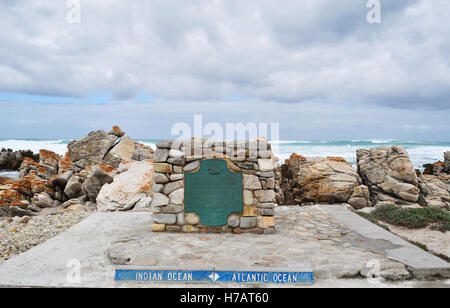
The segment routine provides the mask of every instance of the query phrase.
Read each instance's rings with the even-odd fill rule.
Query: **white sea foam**
[[[356,162],[356,150],[363,148],[374,148],[383,145],[388,146],[392,144],[405,146],[415,167],[421,169],[424,164],[433,163],[439,160],[443,160],[443,153],[450,150],[450,142],[440,143],[421,143],[413,141],[402,142],[389,139],[383,140],[368,140],[364,141],[358,140],[334,142],[318,141],[279,141],[273,148],[277,151],[275,155],[280,158],[280,163],[291,156],[292,152],[308,157],[316,157],[337,156],[342,157],[354,165]],[[41,149],[45,149],[53,151],[63,156],[67,151],[67,144],[72,140],[0,140],[0,148],[10,148],[15,151],[20,150],[31,150],[36,153]],[[149,146],[155,149],[157,140],[136,140],[139,142]]]

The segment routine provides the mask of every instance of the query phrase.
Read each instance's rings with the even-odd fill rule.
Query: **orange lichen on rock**
[[[112,129],[112,131],[118,134],[125,135],[125,132],[121,130],[118,126],[113,126]]]
[[[117,169],[112,167],[102,164],[98,166],[100,167],[98,168],[100,168],[107,173],[110,173],[116,170]]]
[[[0,198],[0,205],[1,205],[5,206],[10,204],[7,202],[2,198]]]
[[[307,159],[307,158],[301,155],[299,155],[295,153],[294,152],[291,156],[291,160],[306,161]]]
[[[31,165],[36,167],[37,168],[41,167],[41,165],[35,162],[32,158],[27,157],[26,156],[23,160],[21,167],[22,169],[25,166]]]
[[[71,155],[67,152],[66,152],[63,158],[59,160],[59,166],[60,172],[62,171],[64,172],[70,169],[71,169],[72,162],[70,156]]]
[[[23,195],[19,192],[15,190],[2,190],[4,191],[0,191],[0,198],[4,200],[5,201],[12,202],[17,201],[21,201],[25,199]]]
[[[43,149],[42,149],[38,152],[40,152],[40,158],[43,159],[52,159],[58,161],[62,158],[57,154],[51,151]]]
[[[338,162],[343,162],[347,163],[347,162],[344,158],[340,157],[328,157],[328,160]]]

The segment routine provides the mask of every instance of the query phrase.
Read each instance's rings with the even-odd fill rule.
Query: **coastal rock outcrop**
[[[38,154],[34,154],[33,152],[28,150],[24,151],[13,151],[10,149],[2,149],[0,152],[0,170],[3,170],[14,171],[18,170],[23,161],[25,157],[29,158],[36,162],[40,159]]]
[[[376,205],[382,202],[391,202],[400,205],[411,205],[418,202],[420,190],[417,175],[405,148],[401,146],[392,146],[391,148],[387,147],[381,147],[370,150],[363,149],[357,151],[357,159],[358,171],[362,178],[365,185],[368,186],[371,193],[372,204]]]
[[[450,176],[446,175],[434,176],[436,175],[428,175],[424,174],[419,176],[419,186],[421,191],[419,200],[419,204],[423,206],[443,209],[450,210]]]
[[[3,160],[8,162],[8,166],[12,166],[19,170],[19,181],[4,177],[0,178],[0,215],[19,216],[34,215],[43,208],[58,207],[67,208],[75,204],[87,206],[88,208],[95,209],[97,198],[102,188],[107,184],[112,184],[115,176],[120,172],[116,169],[122,162],[121,173],[127,173],[117,179],[118,187],[111,195],[112,204],[119,209],[123,210],[135,207],[147,207],[151,200],[153,181],[144,176],[153,172],[151,160],[144,159],[153,158],[153,150],[148,146],[136,143],[122,131],[119,127],[115,126],[108,134],[103,131],[92,132],[83,139],[71,142],[68,147],[68,152],[63,156],[47,150],[40,150],[39,155],[34,155],[29,151],[18,152],[6,151],[2,154]],[[143,160],[141,164],[134,166],[132,159]],[[9,162],[17,163],[20,159],[20,166],[16,167]],[[141,187],[136,189],[140,182]]]
[[[143,161],[132,161],[124,162],[120,165],[118,170],[119,174],[115,176],[113,182],[102,187],[97,197],[97,209],[103,211],[120,211],[129,210],[135,208],[145,208],[149,206],[152,200],[153,188],[153,163],[150,159]]]
[[[118,168],[121,162],[130,160],[132,158],[135,148],[135,144],[132,138],[127,136],[123,136],[120,140],[108,153],[103,159],[103,163],[114,168]]]
[[[347,203],[350,199],[358,208],[371,205],[367,198],[366,189],[363,188],[361,179],[352,165],[342,158],[337,157],[319,158],[308,158],[294,154],[286,161],[286,165],[282,166],[282,178],[286,179],[280,185],[284,193],[285,202],[293,201],[296,204],[302,204],[307,202],[322,203]]]
[[[103,160],[118,138],[117,136],[112,134],[108,134],[102,130],[98,130],[90,133],[85,137],[79,140],[73,141],[69,143],[68,148],[69,154],[73,164],[80,169],[84,169],[89,166],[102,164]]]

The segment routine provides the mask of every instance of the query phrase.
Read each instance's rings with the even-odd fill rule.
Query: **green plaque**
[[[228,170],[226,160],[213,159],[207,160],[201,162],[199,171],[185,174],[185,213],[195,213],[200,216],[200,224],[203,226],[212,227],[223,226],[227,224],[228,216],[233,213],[243,213],[243,199],[242,174]]]

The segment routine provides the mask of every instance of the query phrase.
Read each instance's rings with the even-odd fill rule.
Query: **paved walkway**
[[[0,286],[43,286],[47,287],[70,286],[106,287],[142,286],[187,287],[185,285],[118,283],[113,280],[115,267],[126,265],[133,267],[144,266],[148,268],[155,267],[219,269],[224,270],[263,270],[314,271],[317,279],[316,287],[327,286],[345,287],[418,286],[444,287],[449,286],[446,281],[432,282],[407,282],[383,284],[377,280],[349,279],[344,280],[338,278],[352,278],[367,274],[374,264],[379,264],[381,275],[387,278],[400,279],[409,276],[403,264],[392,260],[394,253],[405,246],[405,242],[395,237],[385,240],[386,234],[374,238],[366,234],[359,234],[349,221],[340,217],[348,215],[353,217],[351,212],[315,206],[316,207],[281,207],[277,209],[277,225],[278,233],[274,235],[192,234],[163,234],[151,232],[151,215],[147,213],[95,213],[74,227],[54,238],[0,265]],[[72,280],[77,267],[80,262],[81,284]],[[223,287],[231,287],[235,285],[219,285]],[[416,253],[421,255],[421,250],[417,248]],[[371,223],[358,221],[362,225]]]

